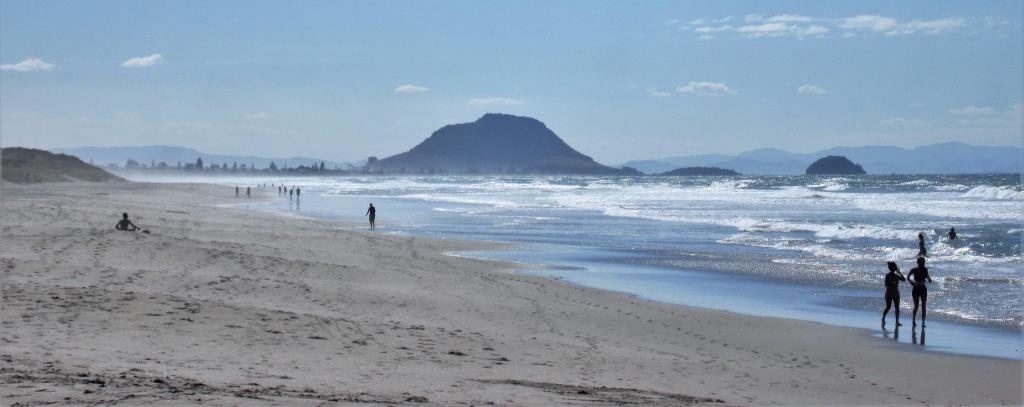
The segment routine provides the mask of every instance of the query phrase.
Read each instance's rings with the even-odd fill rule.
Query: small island
[[[737,176],[741,174],[733,170],[716,167],[683,167],[659,174],[663,176]]]
[[[812,163],[806,170],[805,175],[862,175],[866,173],[862,166],[854,163],[844,156],[826,156]]]

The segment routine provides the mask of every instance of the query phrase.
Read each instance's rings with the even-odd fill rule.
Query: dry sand
[[[597,405],[606,404],[671,405],[702,404],[726,405],[807,404],[820,405],[1021,404],[1021,362],[910,350],[869,336],[866,331],[647,302],[621,294],[578,287],[552,279],[512,273],[503,264],[444,255],[448,251],[482,248],[485,244],[382,235],[344,225],[224,206],[238,202],[228,188],[198,185],[123,184],[4,185],[0,199],[2,300],[0,312],[0,404],[247,405],[328,405],[352,403],[470,405]],[[127,212],[152,234],[113,231],[121,211]]]

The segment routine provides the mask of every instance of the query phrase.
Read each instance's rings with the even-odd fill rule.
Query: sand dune
[[[894,404],[1021,404],[1021,362],[913,351],[869,336],[864,331],[661,304],[506,271],[509,265],[442,254],[449,251],[491,247],[485,244],[382,235],[340,224],[232,208],[233,190],[213,186],[120,184],[63,184],[5,187],[0,195],[2,298],[0,312],[0,404],[248,405],[423,404],[601,405]],[[152,234],[113,231],[119,213],[125,211]]]
[[[124,181],[124,180],[100,168],[85,163],[76,157],[62,154],[54,154],[44,150],[15,147],[2,148],[2,181],[18,184],[65,182],[85,181],[90,182]]]

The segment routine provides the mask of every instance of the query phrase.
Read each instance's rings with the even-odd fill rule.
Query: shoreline
[[[511,266],[522,265],[514,268],[510,271],[526,275],[548,277],[573,285],[588,289],[623,295],[635,300],[652,302],[669,306],[727,313],[740,317],[764,318],[806,323],[831,328],[849,329],[858,331],[860,335],[889,344],[895,343],[897,348],[907,352],[918,353],[936,353],[1008,361],[1020,361],[1020,357],[1012,356],[998,356],[991,354],[976,353],[965,350],[943,348],[934,346],[924,347],[909,343],[894,341],[890,336],[892,331],[879,332],[875,329],[853,325],[825,322],[812,319],[804,319],[792,317],[768,315],[732,310],[727,308],[696,305],[666,301],[648,297],[634,292],[605,288],[571,280],[561,276],[542,273],[543,270],[557,270],[566,268],[566,266],[547,264],[519,263],[499,258],[483,256],[469,256],[464,253],[481,253],[480,251],[457,252],[460,257],[489,261],[510,262]],[[1022,331],[1008,328],[960,324],[953,322],[940,320],[929,322],[929,330],[935,330],[935,324],[946,325],[956,325],[959,329],[993,331],[1001,335],[1016,335],[1017,339],[1021,339]],[[494,251],[485,249],[482,253],[494,253]],[[905,325],[904,330],[913,330]],[[503,242],[494,242],[500,244],[507,244]]]
[[[509,264],[445,255],[446,251],[491,247],[488,243],[390,235],[337,228],[342,222],[259,215],[249,209],[215,207],[232,201],[226,187],[177,184],[75,184],[3,188],[4,286],[0,343],[5,389],[0,399],[9,404],[59,400],[65,404],[111,403],[158,404],[170,401],[240,404],[401,403],[602,404],[776,404],[1020,404],[1020,362],[932,352],[914,354],[848,328],[648,301],[621,293],[583,287],[559,279],[504,271]],[[152,235],[112,232],[108,216],[124,209],[141,214]]]
[[[867,310],[842,306],[838,300],[823,301],[824,296],[838,299],[851,294],[845,291],[809,285],[802,282],[772,280],[761,276],[694,269],[666,268],[681,281],[691,281],[721,293],[722,298],[714,299],[701,293],[689,293],[696,296],[666,295],[664,288],[655,295],[648,291],[651,287],[640,284],[610,288],[604,275],[620,273],[627,278],[630,271],[642,273],[650,271],[624,264],[586,260],[602,256],[601,250],[587,247],[582,250],[573,246],[562,248],[575,253],[572,257],[558,255],[560,245],[540,242],[489,240],[499,244],[511,245],[512,249],[488,251],[482,256],[469,256],[474,258],[531,265],[522,269],[551,270],[547,272],[522,271],[532,275],[557,276],[569,283],[585,287],[631,293],[639,299],[676,305],[731,312],[754,317],[769,317],[811,322],[837,327],[865,329],[874,339],[898,342],[910,351],[918,351],[917,332],[910,333],[910,324],[901,329],[903,336],[890,330],[878,330],[878,310]],[[923,351],[1021,360],[1021,331],[1013,327],[987,325],[937,317],[932,311],[928,330],[930,341]],[[402,227],[402,221],[410,221],[409,216],[394,214],[397,218],[390,232],[397,235],[449,239],[488,239],[488,235],[461,235],[448,233],[432,234],[429,229]],[[330,221],[359,223],[349,218],[328,212],[297,213],[297,208],[276,206],[271,202],[263,205],[253,204],[249,208],[271,213],[281,213]],[[729,286],[736,282],[749,287],[742,292],[750,297],[728,294]],[[790,296],[803,296],[809,301],[775,301],[770,298],[774,294]],[[910,318],[910,298],[904,298],[902,314]],[[601,269],[602,273],[576,273],[572,270]],[[665,283],[689,292],[678,280]],[[620,255],[631,256],[633,252],[623,251]]]

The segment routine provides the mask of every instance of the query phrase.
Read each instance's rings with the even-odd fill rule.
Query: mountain
[[[590,157],[580,153],[572,148],[541,122],[532,118],[505,114],[489,113],[470,123],[463,123],[444,126],[422,142],[406,152],[382,159],[371,165],[371,170],[389,173],[526,173],[549,174],[628,174],[629,170],[613,168],[597,163]]]
[[[14,147],[4,148],[0,152],[2,163],[2,180],[20,184],[82,181],[93,182],[122,181],[124,180],[107,172],[100,168],[87,164],[76,157],[62,154],[56,154],[43,150]]]
[[[812,163],[805,171],[806,175],[858,175],[866,173],[861,165],[854,163],[847,158],[842,156],[831,155],[819,159]]]
[[[174,168],[179,163],[193,163],[200,157],[207,165],[216,164],[225,164],[254,165],[258,168],[267,168],[272,161],[280,168],[319,163],[320,159],[304,157],[280,158],[271,158],[252,156],[219,155],[203,153],[190,148],[171,146],[152,145],[152,146],[60,148],[53,149],[54,152],[72,155],[95,165],[104,166],[111,164],[122,166],[130,159],[146,165],[163,162]],[[347,168],[350,163],[328,161],[324,160],[326,168]]]
[[[806,154],[792,153],[776,149],[763,149],[751,151],[732,156],[716,154],[665,158],[658,160],[645,160],[631,161],[623,164],[647,173],[660,173],[673,168],[691,166],[715,166],[734,169],[745,174],[769,174],[788,175],[803,174],[807,166],[820,157],[831,155],[843,156],[862,165],[868,172],[879,174],[898,173],[917,174],[940,173],[994,173],[1019,172],[1024,166],[1024,149],[1012,146],[978,146],[955,142],[948,142],[909,149],[890,146],[837,147]]]
[[[742,175],[734,170],[716,167],[684,167],[659,174],[657,175],[668,176],[731,176]]]

